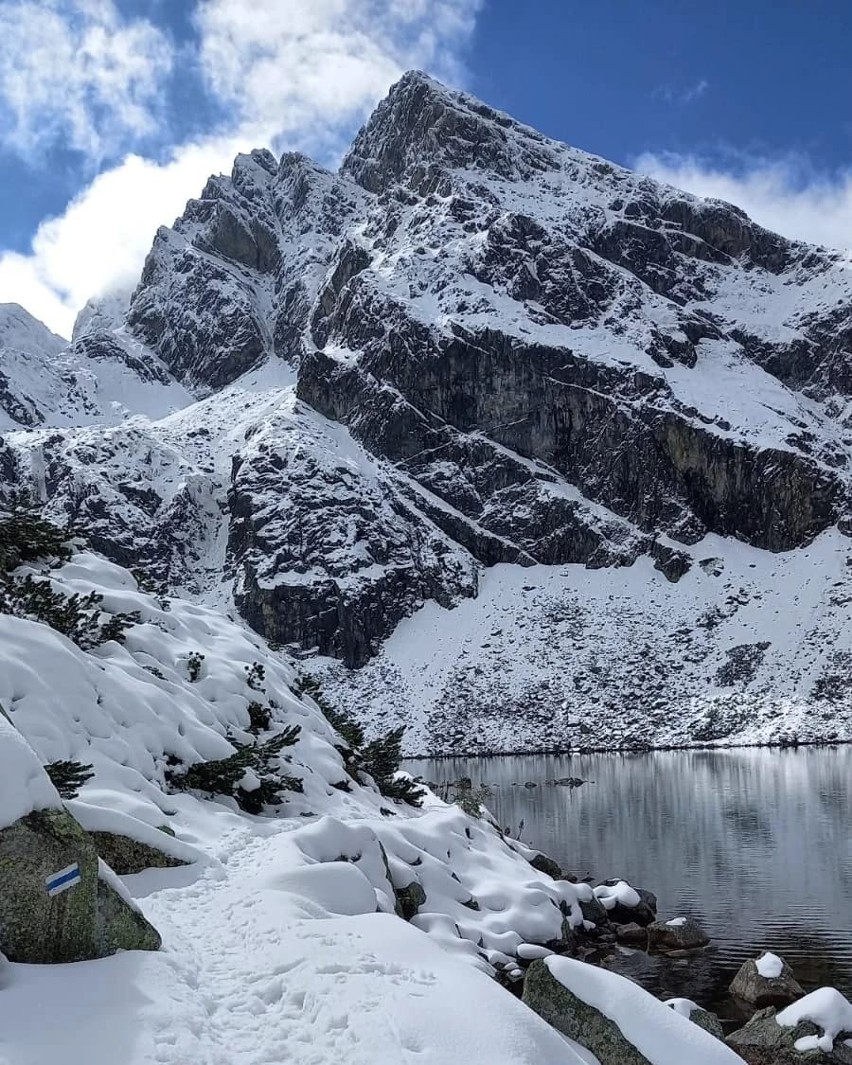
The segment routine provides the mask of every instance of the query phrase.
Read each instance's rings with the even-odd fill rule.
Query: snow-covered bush
[[[7,508],[0,507],[0,577],[23,563],[44,559],[66,560],[71,553],[67,545],[68,532],[43,519],[38,509],[25,493],[15,493],[10,499]]]
[[[226,758],[200,762],[183,769],[170,768],[166,774],[167,781],[177,790],[193,790],[234,798],[241,809],[251,814],[261,814],[266,807],[281,805],[287,791],[302,793],[303,785],[301,778],[283,772],[280,767],[282,749],[295,745],[299,735],[300,725],[293,725],[263,743],[243,744],[233,741],[237,749],[234,754]],[[251,707],[259,704],[251,703],[248,709],[251,717]]]
[[[69,595],[54,589],[49,579],[39,579],[30,574],[20,577],[8,577],[0,583],[0,612],[41,622],[66,636],[86,651],[111,641],[123,643],[128,629],[142,620],[138,612],[109,613],[103,610],[103,597],[93,591],[85,595],[74,593]]]

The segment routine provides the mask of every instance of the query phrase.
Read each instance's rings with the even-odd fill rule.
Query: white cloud
[[[131,154],[119,165],[99,175],[58,218],[43,221],[34,237],[30,254],[0,253],[0,302],[18,302],[67,337],[75,315],[86,299],[135,282],[158,225],[171,223],[189,198],[199,193],[209,173],[228,170],[236,152],[269,145],[326,150],[354,127],[404,70],[417,66],[455,82],[461,78],[460,57],[472,32],[480,0],[254,0],[203,0],[196,9],[201,67],[210,90],[234,118],[230,126],[192,144],[177,146],[163,165]],[[113,0],[75,0],[76,6],[95,14],[111,9]],[[84,141],[87,128],[84,123],[78,138]]]
[[[637,169],[657,179],[698,195],[722,199],[741,207],[758,223],[785,236],[845,250],[852,249],[852,170],[832,175],[818,174],[802,160],[792,157],[777,160],[745,159],[728,169],[697,157],[665,153],[660,154],[646,153],[634,162]]]
[[[686,105],[702,97],[710,87],[710,82],[703,78],[691,86],[676,88],[669,85],[660,85],[650,94],[653,99],[661,99],[670,104]]]
[[[200,66],[211,92],[237,115],[241,126],[271,132],[273,139],[298,131],[303,138],[321,145],[338,126],[361,117],[381,96],[393,80],[410,67],[422,67],[451,80],[459,76],[458,49],[470,36],[481,0],[289,0],[285,5],[278,0],[207,0],[197,8],[196,21],[201,35]]]
[[[170,71],[173,57],[168,37],[146,20],[122,21],[112,0],[6,0],[0,7],[0,137],[7,147],[27,157],[48,143],[60,143],[96,159],[117,151],[131,139],[154,131],[163,78]]]
[[[202,145],[184,147],[169,161],[161,165],[131,154],[118,166],[98,176],[68,207],[62,216],[42,222],[33,240],[31,253],[26,256],[10,252],[0,255],[0,302],[17,302],[61,335],[69,337],[76,313],[89,297],[134,286],[158,226],[171,223],[191,197],[198,195],[207,174],[227,168],[241,145],[225,137]]]

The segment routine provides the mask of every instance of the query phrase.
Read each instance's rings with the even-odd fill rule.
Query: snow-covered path
[[[225,813],[220,816],[231,823],[216,845],[221,861],[204,869],[157,871],[129,879],[145,911],[163,932],[164,950],[158,954],[125,954],[99,962],[54,967],[12,966],[0,999],[0,1064],[41,1065],[60,1059],[67,1065],[320,1065],[337,1060],[348,1064],[488,1062],[494,1065],[573,1063],[578,1060],[559,1035],[476,968],[446,952],[423,933],[390,913],[360,912],[371,900],[358,892],[357,869],[347,886],[338,866],[306,866],[289,830],[302,823],[282,821],[256,829]]]

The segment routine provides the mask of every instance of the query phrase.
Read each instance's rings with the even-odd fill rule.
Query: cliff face
[[[229,598],[260,633],[363,666],[402,620],[430,599],[446,607],[477,595],[482,576],[492,565],[626,567],[645,556],[672,583],[689,572],[708,535],[769,552],[798,551],[846,517],[850,441],[845,415],[852,386],[852,273],[839,255],[767,232],[730,204],[697,199],[545,137],[465,95],[412,72],[395,85],[356,139],[336,175],[299,156],[256,151],[237,158],[231,177],[214,177],[171,228],[160,229],[126,313],[87,308],[71,348],[50,358],[119,369],[147,418],[101,430],[72,428],[56,414],[11,418],[34,429],[14,441],[22,478],[36,476],[53,509],[87,524],[100,548],[127,564],[136,561],[191,594]]]

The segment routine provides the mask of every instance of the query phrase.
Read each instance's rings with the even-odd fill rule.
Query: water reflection
[[[685,964],[643,954],[619,955],[615,965],[658,993],[687,995],[733,1019],[735,1012],[724,991],[741,960],[763,949],[772,949],[786,957],[806,990],[830,983],[852,998],[852,849],[850,842],[852,748],[823,749],[662,752],[593,755],[468,758],[410,762],[407,768],[437,782],[468,776],[493,788],[490,806],[501,823],[515,832],[523,820],[523,837],[581,877],[588,873],[602,879],[619,874],[659,894],[660,914],[692,916],[705,926],[715,945],[710,952]],[[544,785],[544,781],[572,776],[596,781],[576,789]]]

